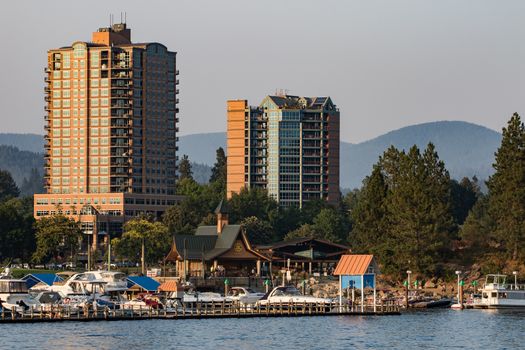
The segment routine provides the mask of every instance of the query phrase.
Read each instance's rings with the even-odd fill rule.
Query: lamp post
[[[517,279],[518,271],[514,271],[512,272],[514,276],[514,289],[517,290],[518,288]]]
[[[407,275],[408,289],[410,288],[411,278],[412,271],[410,270],[408,270],[406,271]]]
[[[458,304],[460,301],[460,279],[461,271],[457,270],[458,271],[455,271],[456,276],[457,274],[457,288],[458,292],[457,296]]]

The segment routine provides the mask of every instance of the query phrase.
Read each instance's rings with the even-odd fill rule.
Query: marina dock
[[[301,317],[324,316],[383,316],[400,314],[398,305],[394,304],[377,305],[374,312],[374,306],[359,307],[361,306],[340,305],[336,303],[310,304],[286,303],[271,304],[265,307],[252,307],[238,303],[224,302],[212,302],[208,303],[197,303],[191,306],[185,304],[181,307],[169,309],[141,308],[125,308],[111,309],[107,307],[103,308],[85,308],[74,311],[67,307],[59,306],[48,310],[40,309],[32,309],[22,314],[13,310],[1,310],[0,315],[0,324],[15,323],[58,322],[74,321],[78,322],[107,321],[141,320],[156,319],[174,320],[183,319],[209,319],[271,317]]]

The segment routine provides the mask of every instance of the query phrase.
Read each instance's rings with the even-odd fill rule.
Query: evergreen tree
[[[36,168],[32,168],[30,174],[28,178],[24,178],[22,185],[20,189],[21,194],[25,196],[30,195],[37,193],[42,193],[44,189],[43,184],[43,179],[41,175]]]
[[[269,221],[269,213],[278,207],[277,203],[273,198],[269,196],[266,190],[255,188],[244,188],[238,193],[234,193],[229,201],[230,211],[230,223],[240,223],[245,218],[253,216],[266,221]]]
[[[184,154],[178,166],[179,181],[182,180],[189,178],[192,179],[192,166],[190,161],[188,155]]]
[[[11,175],[8,171],[0,170],[0,202],[6,201],[11,198],[18,197],[20,192],[16,184]]]
[[[474,177],[472,181],[465,176],[461,181],[451,180],[450,186],[451,190],[452,206],[452,211],[455,222],[459,225],[463,224],[469,212],[475,204],[480,194],[480,192],[476,177]]]
[[[223,148],[219,147],[216,151],[216,161],[213,167],[209,182],[212,183],[218,183],[224,192],[226,188],[227,165],[227,161],[225,153]]]
[[[495,221],[495,233],[510,258],[514,260],[522,260],[525,256],[525,132],[525,128],[519,116],[516,112],[508,122],[507,127],[503,129],[503,135],[501,145],[495,154],[494,173],[487,182],[489,190],[489,213]]]
[[[421,273],[430,274],[436,272],[436,263],[442,260],[444,253],[448,252],[454,230],[453,220],[450,210],[450,194],[449,185],[450,179],[442,161],[440,161],[433,145],[429,144],[423,155],[415,145],[406,153],[390,148],[379,161],[386,174],[385,178],[389,188],[386,203],[385,227],[386,233],[381,256],[384,260],[385,270],[398,273],[407,267]]]
[[[272,242],[273,236],[273,227],[266,221],[264,221],[254,216],[245,218],[241,221],[241,225],[245,231],[251,244],[267,244]]]
[[[357,198],[356,204],[351,212],[353,227],[351,235],[349,240],[354,252],[372,253],[377,254],[379,246],[383,244],[385,239],[384,220],[386,210],[385,203],[388,189],[383,176],[380,166],[376,165],[373,169],[372,174],[364,180],[364,185]]]
[[[462,259],[465,264],[471,264],[477,261],[483,264],[486,260],[486,254],[494,250],[492,248],[499,246],[498,240],[494,235],[495,224],[489,213],[489,201],[488,196],[480,195],[476,203],[470,211],[464,223],[461,227],[459,234],[461,239],[462,253]]]
[[[31,197],[21,199],[17,198],[12,199],[0,204],[0,262],[8,258],[20,258],[26,261],[30,258],[35,249],[35,235],[33,225],[35,221],[33,217],[33,202]]]
[[[312,225],[310,224],[303,224],[298,228],[294,230],[289,232],[283,239],[287,241],[299,238],[311,237],[310,238],[317,236]]]
[[[341,243],[347,240],[349,229],[349,223],[346,216],[335,208],[324,208],[315,216],[312,227],[315,233],[315,237],[337,243]]]

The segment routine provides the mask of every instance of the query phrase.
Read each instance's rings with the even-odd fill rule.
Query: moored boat
[[[512,309],[525,308],[525,285],[512,284],[506,283],[507,276],[500,274],[489,274],[486,278],[485,283],[481,291],[481,298],[474,301],[473,306],[475,308],[498,309]]]

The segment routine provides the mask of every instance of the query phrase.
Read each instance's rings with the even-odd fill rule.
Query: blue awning
[[[157,290],[160,285],[161,284],[152,278],[144,276],[130,276],[127,278],[128,282],[128,288],[130,288],[135,285],[139,286],[141,288],[146,291],[151,292],[156,292]]]
[[[25,280],[28,288],[32,288],[34,286],[39,283],[44,283],[50,286],[54,283],[63,281],[63,279],[59,276],[55,274],[49,273],[35,273],[31,274],[28,274],[21,279]]]

